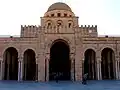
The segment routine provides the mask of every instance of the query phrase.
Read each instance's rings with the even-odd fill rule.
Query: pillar
[[[46,69],[45,67],[46,72],[45,70],[46,74],[46,78],[45,76],[46,80],[44,81],[49,81],[49,64],[50,58],[50,54],[47,54],[45,58],[45,62],[46,66],[45,64]]]
[[[23,57],[19,57],[18,60],[18,81],[22,81],[23,79]]]
[[[82,51],[81,47],[76,46],[75,59],[75,80],[77,81],[81,81],[82,79],[82,68],[83,56],[84,58],[83,52],[79,52]]]
[[[2,80],[3,72],[3,61],[1,57],[0,59],[0,80]]]
[[[45,81],[45,55],[43,53],[39,53],[41,54],[38,54],[38,81]]]
[[[110,51],[108,51],[107,58],[108,70],[108,76],[110,80],[111,78],[111,72],[110,63],[114,62],[112,61],[111,60],[110,55]]]
[[[10,78],[10,72],[9,74],[10,68],[11,56],[9,52],[7,52],[6,63],[7,61],[7,67],[8,65],[7,70],[7,80],[11,79]]]
[[[118,59],[118,79],[120,79],[120,61]]]
[[[75,81],[75,59],[74,54],[70,54],[71,67],[71,80],[74,81]]]
[[[98,57],[97,60],[97,71],[96,69],[97,73],[97,78],[98,80],[102,80],[101,69],[101,58]]]
[[[115,76],[116,74],[116,78],[118,81],[120,72],[119,69],[119,57],[116,57],[115,64],[115,74],[116,72]]]
[[[35,81],[38,81],[38,67],[39,61],[37,56],[36,59],[36,72]]]

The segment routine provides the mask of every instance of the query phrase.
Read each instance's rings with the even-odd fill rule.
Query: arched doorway
[[[103,49],[101,54],[102,58],[101,67],[102,74],[102,78],[103,80],[106,79],[114,79],[115,78],[114,75],[114,67],[113,69],[114,65],[114,60],[115,58],[113,50],[109,48],[104,48],[106,49]]]
[[[50,49],[50,55],[49,70],[49,80],[55,80],[55,78],[54,78],[56,74],[56,73],[60,73],[59,78],[59,80],[70,80],[70,75],[71,77],[70,72],[70,67],[69,52],[70,52],[68,44],[64,41],[62,40],[56,40],[53,44],[51,48]]]
[[[11,47],[7,49],[6,50],[4,53],[4,59],[5,63],[4,72],[4,80],[18,80],[18,53],[16,49],[12,47]]]
[[[25,80],[30,81],[28,80],[33,81],[36,79],[36,66],[35,53],[33,50],[29,49],[25,51],[24,54],[24,69],[23,80]]]
[[[96,55],[94,50],[90,49],[89,49],[85,51],[84,58],[85,56],[84,63],[84,73],[83,74],[89,73],[88,74],[88,78],[86,79],[90,80],[94,80],[97,79],[96,76],[96,60],[95,62],[96,58]]]

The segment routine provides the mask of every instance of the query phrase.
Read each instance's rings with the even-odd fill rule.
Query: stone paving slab
[[[86,85],[82,85],[81,82],[71,82],[65,81],[63,82],[64,81],[57,82],[59,83],[53,82],[24,82],[8,81],[0,81],[0,90],[120,90],[120,81],[114,80],[108,80],[104,81],[103,80],[99,81],[88,81],[88,84]]]

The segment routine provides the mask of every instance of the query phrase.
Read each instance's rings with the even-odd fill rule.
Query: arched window
[[[64,17],[67,17],[67,15],[68,14],[64,13]]]
[[[60,17],[61,15],[61,13],[58,13],[57,16]]]
[[[57,24],[58,29],[59,27],[63,27],[63,23],[60,19],[59,21],[58,19]]]
[[[54,14],[51,14],[51,17],[54,17]]]
[[[72,28],[73,26],[73,21],[69,20],[68,23],[68,28]]]
[[[46,27],[47,29],[52,28],[52,24],[53,26],[52,21],[51,22],[50,20],[46,22]]]

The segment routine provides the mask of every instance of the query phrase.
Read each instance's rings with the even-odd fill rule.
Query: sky
[[[0,35],[4,36],[5,35],[20,35],[21,24],[22,25],[40,25],[40,17],[43,17],[45,12],[46,12],[50,5],[57,2],[61,2],[65,3],[70,6],[75,15],[79,17],[79,25],[97,25],[98,29],[98,34],[101,35],[109,35],[120,36],[120,0],[0,0]]]

